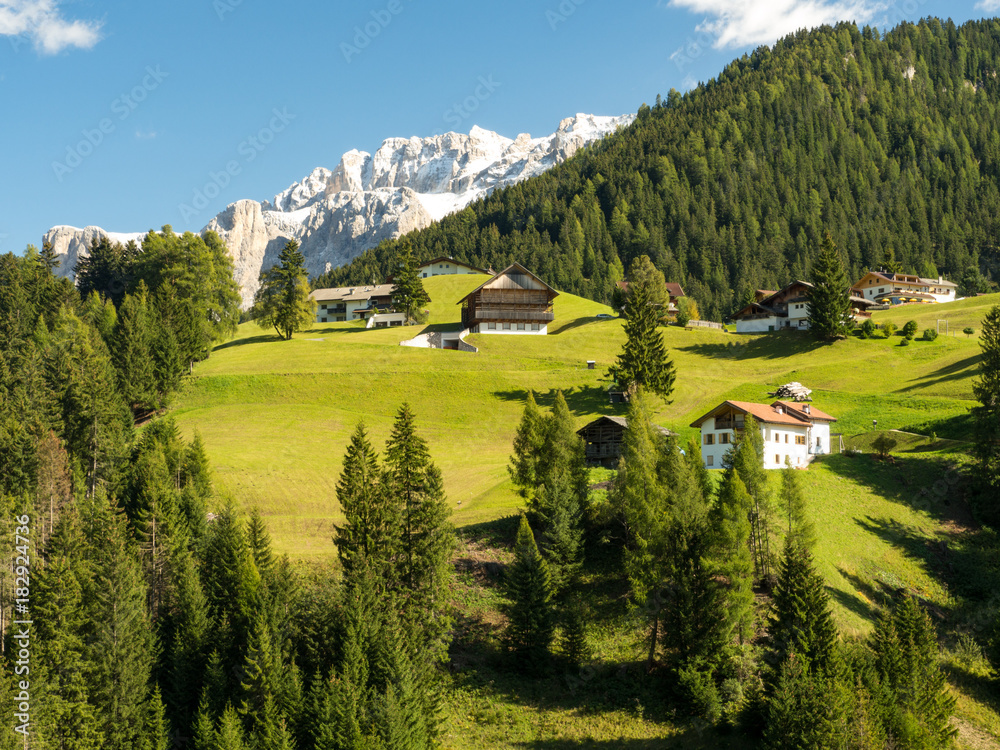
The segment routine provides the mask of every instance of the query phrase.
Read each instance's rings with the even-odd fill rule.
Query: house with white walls
[[[726,401],[696,420],[690,425],[701,430],[701,447],[704,464],[707,468],[725,468],[726,455],[732,447],[738,434],[745,429],[748,416],[753,417],[762,435],[764,446],[764,469],[780,469],[789,464],[793,467],[805,467],[815,456],[830,453],[830,426],[837,419],[805,403],[779,400],[769,405],[737,401]]]
[[[364,320],[377,313],[388,311],[392,304],[392,295],[396,287],[391,284],[319,289],[312,291],[309,297],[316,301],[316,322],[322,323],[331,322],[344,322],[360,319]]]
[[[929,304],[949,302],[956,300],[957,285],[940,277],[936,279],[929,279],[910,274],[870,271],[852,286],[852,295],[856,295],[870,301],[874,304],[897,304],[920,303]]]
[[[455,275],[488,274],[492,272],[456,260],[450,257],[442,256],[425,262],[419,265],[417,269],[417,275],[422,278],[426,278],[441,275]]]

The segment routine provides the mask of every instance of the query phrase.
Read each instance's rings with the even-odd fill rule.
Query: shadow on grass
[[[941,368],[920,378],[914,379],[913,384],[897,390],[901,393],[925,388],[947,382],[973,378],[978,372],[978,365],[983,355],[977,354]]]
[[[611,740],[597,740],[588,738],[583,740],[565,739],[539,739],[518,743],[514,746],[528,750],[603,750],[607,749],[636,750],[657,750],[691,748],[695,750],[743,747],[749,746],[745,741],[741,742],[721,736],[710,728],[696,722],[679,732],[667,737],[655,739],[633,739],[619,738]]]
[[[605,319],[599,319],[592,317],[580,317],[567,324],[560,327],[556,330],[551,331],[551,335],[560,335],[563,333],[585,325],[603,322]]]
[[[276,334],[261,335],[238,339],[233,340],[217,345],[212,349],[213,353],[227,349],[246,345],[280,341],[280,337]]]
[[[572,387],[562,390],[564,396],[571,413],[575,416],[598,414],[617,416],[624,416],[627,412],[627,404],[611,404],[605,385],[596,387]],[[501,400],[518,403],[523,405],[527,397],[527,390],[508,390],[504,391],[495,391],[493,395]],[[551,409],[554,405],[556,399],[557,389],[551,389],[547,391],[534,391],[535,400],[542,409]]]
[[[800,354],[806,354],[825,348],[828,344],[820,342],[801,332],[788,331],[775,333],[753,339],[738,339],[734,342],[720,343],[702,343],[675,347],[675,349],[709,358],[742,360],[751,359],[781,359]]]
[[[897,590],[881,581],[873,581],[854,574],[838,566],[838,570],[842,576],[855,590],[855,594],[849,594],[827,586],[829,595],[847,609],[853,612],[863,619],[875,623],[880,609],[889,606],[897,594]]]

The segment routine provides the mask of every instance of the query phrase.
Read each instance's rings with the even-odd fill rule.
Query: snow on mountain
[[[581,147],[631,123],[635,116],[608,117],[579,114],[563,120],[553,134],[535,139],[521,133],[514,140],[476,126],[466,135],[452,132],[425,138],[389,138],[372,154],[354,149],[344,154],[334,170],[321,167],[267,201],[239,200],[210,221],[203,231],[217,231],[231,252],[245,307],[251,305],[261,271],[275,263],[280,250],[289,239],[298,239],[311,276],[346,263],[377,243],[429,225],[497,189],[536,176],[574,155]],[[91,226],[83,230],[57,226],[44,236],[64,258],[60,270],[67,275],[101,229]],[[136,239],[142,235],[111,235]]]

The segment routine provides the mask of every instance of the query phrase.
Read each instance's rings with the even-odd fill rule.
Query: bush
[[[912,340],[915,336],[918,329],[918,323],[914,320],[910,320],[903,326],[902,331],[905,338]]]
[[[895,448],[898,443],[897,440],[884,433],[883,433],[873,441],[873,447],[881,458],[885,458]]]
[[[968,337],[972,337],[970,336],[974,334],[975,330],[971,327],[966,327],[963,331],[967,336]]]
[[[938,333],[936,329],[928,328],[923,333],[923,339],[926,341],[934,341],[938,337]]]
[[[908,346],[910,343],[910,339],[905,337],[900,341],[900,346]]]
[[[875,325],[871,319],[866,319],[861,325],[859,329],[860,335],[861,338],[866,339],[873,338],[876,330]]]
[[[886,322],[882,327],[885,337],[888,338],[892,337],[898,329],[895,323],[890,322]]]
[[[711,671],[701,671],[695,666],[691,666],[685,669],[681,669],[678,674],[678,686],[682,697],[690,706],[694,713],[712,723],[718,722],[722,716],[722,702]]]

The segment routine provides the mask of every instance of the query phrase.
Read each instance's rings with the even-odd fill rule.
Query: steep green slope
[[[241,327],[240,337],[216,350],[211,359],[198,365],[172,413],[186,434],[198,430],[204,437],[220,486],[246,505],[259,505],[269,519],[278,547],[299,557],[333,552],[331,523],[338,515],[334,486],[349,433],[362,418],[378,444],[387,437],[394,411],[404,401],[410,401],[443,473],[457,523],[464,525],[496,518],[519,508],[505,469],[526,389],[534,389],[543,405],[550,405],[557,388],[564,390],[580,425],[599,414],[624,414],[622,408],[608,404],[605,373],[624,341],[621,320],[594,317],[608,308],[565,293],[555,301],[556,320],[548,337],[472,335],[479,354],[401,347],[397,343],[418,333],[421,328],[366,330],[355,324],[323,324],[287,343],[249,323]],[[763,401],[774,386],[796,379],[814,389],[817,406],[841,418],[836,430],[849,435],[868,430],[874,417],[880,428],[935,432],[942,438],[961,438],[978,350],[977,339],[949,337],[901,348],[886,340],[848,340],[830,348],[798,335],[739,337],[714,331],[667,328],[663,334],[679,371],[673,403],[661,406],[659,421],[689,437],[691,420],[725,398]],[[482,281],[482,277],[435,277],[425,282],[432,297],[431,326],[453,326],[459,315],[455,302]],[[979,299],[980,315],[998,297]],[[950,306],[939,306],[938,313],[947,318]],[[585,369],[589,358],[597,361],[596,370]]]
[[[518,260],[560,288],[597,300],[607,300],[611,287],[637,255],[647,253],[670,280],[681,282],[706,316],[719,320],[754,288],[777,288],[794,278],[806,277],[823,232],[829,231],[843,251],[851,276],[884,261],[891,249],[904,270],[935,276],[941,273],[972,288],[979,286],[978,270],[1000,272],[1000,22],[996,18],[962,25],[930,19],[917,25],[903,24],[881,39],[876,32],[846,24],[796,34],[733,62],[715,79],[682,97],[673,92],[658,107],[641,109],[636,123],[546,174],[500,192],[427,229],[407,236],[421,259],[446,254],[486,268]],[[358,283],[390,273],[399,244],[387,242],[318,280],[319,285]]]

